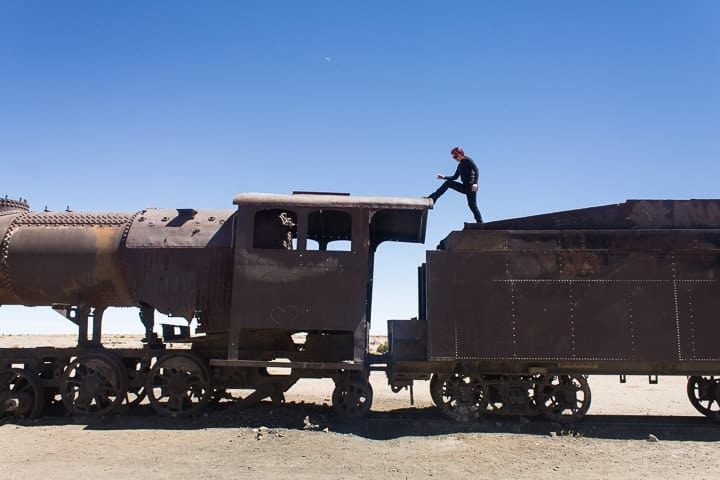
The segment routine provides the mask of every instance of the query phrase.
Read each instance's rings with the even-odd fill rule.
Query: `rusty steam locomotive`
[[[51,306],[79,327],[76,347],[0,348],[0,415],[39,416],[47,402],[62,402],[72,414],[106,415],[146,399],[160,415],[193,415],[220,398],[242,405],[269,398],[276,403],[299,378],[333,378],[332,406],[340,415],[357,416],[369,411],[373,395],[368,379],[371,370],[384,370],[393,392],[430,378],[431,397],[443,413],[462,421],[486,414],[541,414],[558,421],[577,421],[586,413],[592,399],[586,377],[591,374],[635,374],[688,376],[687,396],[699,411],[712,418],[720,417],[720,354],[717,298],[720,294],[720,200],[629,201],[619,204],[495,222],[451,232],[418,268],[419,318],[388,321],[389,353],[370,355],[368,345],[375,249],[384,241],[424,242],[430,200],[299,192],[289,195],[241,194],[234,197],[235,210],[153,209],[132,213],[31,212],[26,202],[0,198],[0,304]],[[107,307],[136,307],[147,334],[137,348],[104,348],[102,342],[102,317]],[[155,311],[195,321],[198,328],[163,326],[161,337],[154,330]]]

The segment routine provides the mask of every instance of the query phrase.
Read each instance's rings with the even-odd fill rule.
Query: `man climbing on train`
[[[468,205],[477,223],[482,225],[483,221],[477,206],[478,174],[478,168],[472,159],[466,155],[461,147],[456,147],[451,150],[451,156],[459,163],[455,172],[452,176],[437,174],[437,178],[445,181],[438,189],[427,197],[432,199],[434,203],[450,188],[466,195]],[[455,181],[460,176],[462,183]]]

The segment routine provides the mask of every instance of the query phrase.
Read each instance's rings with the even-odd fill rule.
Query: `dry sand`
[[[624,478],[703,479],[720,478],[720,426],[705,419],[692,408],[685,395],[685,378],[661,377],[659,385],[648,385],[646,377],[628,377],[628,384],[620,385],[616,377],[591,377],[592,405],[587,418],[570,429],[538,418],[488,417],[474,424],[458,424],[442,417],[432,405],[426,381],[415,383],[415,405],[410,407],[408,391],[392,394],[383,374],[374,373],[371,378],[375,394],[372,413],[361,420],[347,421],[336,418],[329,406],[333,383],[328,380],[302,380],[286,394],[286,404],[276,408],[268,402],[246,410],[212,411],[198,418],[168,419],[155,417],[147,406],[116,416],[95,420],[69,417],[58,411],[39,420],[0,424],[0,463],[4,468],[3,479],[154,479],[177,478],[208,479],[269,478],[318,479],[351,478],[518,478],[535,479],[565,476],[586,479]],[[5,336],[0,336],[0,346],[73,345],[71,336]],[[106,345],[123,345],[135,338],[114,336]],[[647,440],[652,433],[659,441]]]

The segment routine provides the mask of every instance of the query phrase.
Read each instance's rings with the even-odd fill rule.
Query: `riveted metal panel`
[[[500,230],[560,230],[583,229],[587,230],[620,229],[697,229],[706,228],[715,229],[720,228],[720,199],[704,199],[702,200],[628,200],[624,203],[579,209],[490,222],[485,224],[485,228]]]
[[[0,218],[0,304],[16,303],[18,300],[14,291],[12,280],[8,267],[9,243],[11,237],[13,233],[13,222],[20,216],[16,213],[4,213]]]
[[[228,246],[233,231],[229,224],[235,211],[231,210],[158,209],[148,209],[139,213],[134,220],[127,237],[126,244],[127,248],[203,248],[217,246]]]
[[[717,319],[720,297],[720,230],[706,228],[714,222],[711,205],[703,208],[687,204],[658,219],[643,217],[644,224],[652,225],[680,218],[682,223],[701,222],[699,229],[498,230],[491,223],[488,230],[470,229],[451,233],[440,245],[445,249],[428,253],[428,357],[432,360],[453,360],[631,362],[636,370],[639,363],[670,368],[687,360],[718,361],[720,352],[716,342],[720,329]],[[668,205],[642,205],[645,212]],[[500,258],[505,258],[505,268],[500,268]],[[613,217],[613,212],[604,211],[607,218]]]

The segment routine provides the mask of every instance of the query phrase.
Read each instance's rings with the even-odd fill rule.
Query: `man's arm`
[[[458,166],[453,176],[447,176],[438,174],[438,178],[441,179],[452,180],[456,180],[460,175],[460,167],[459,163]]]

